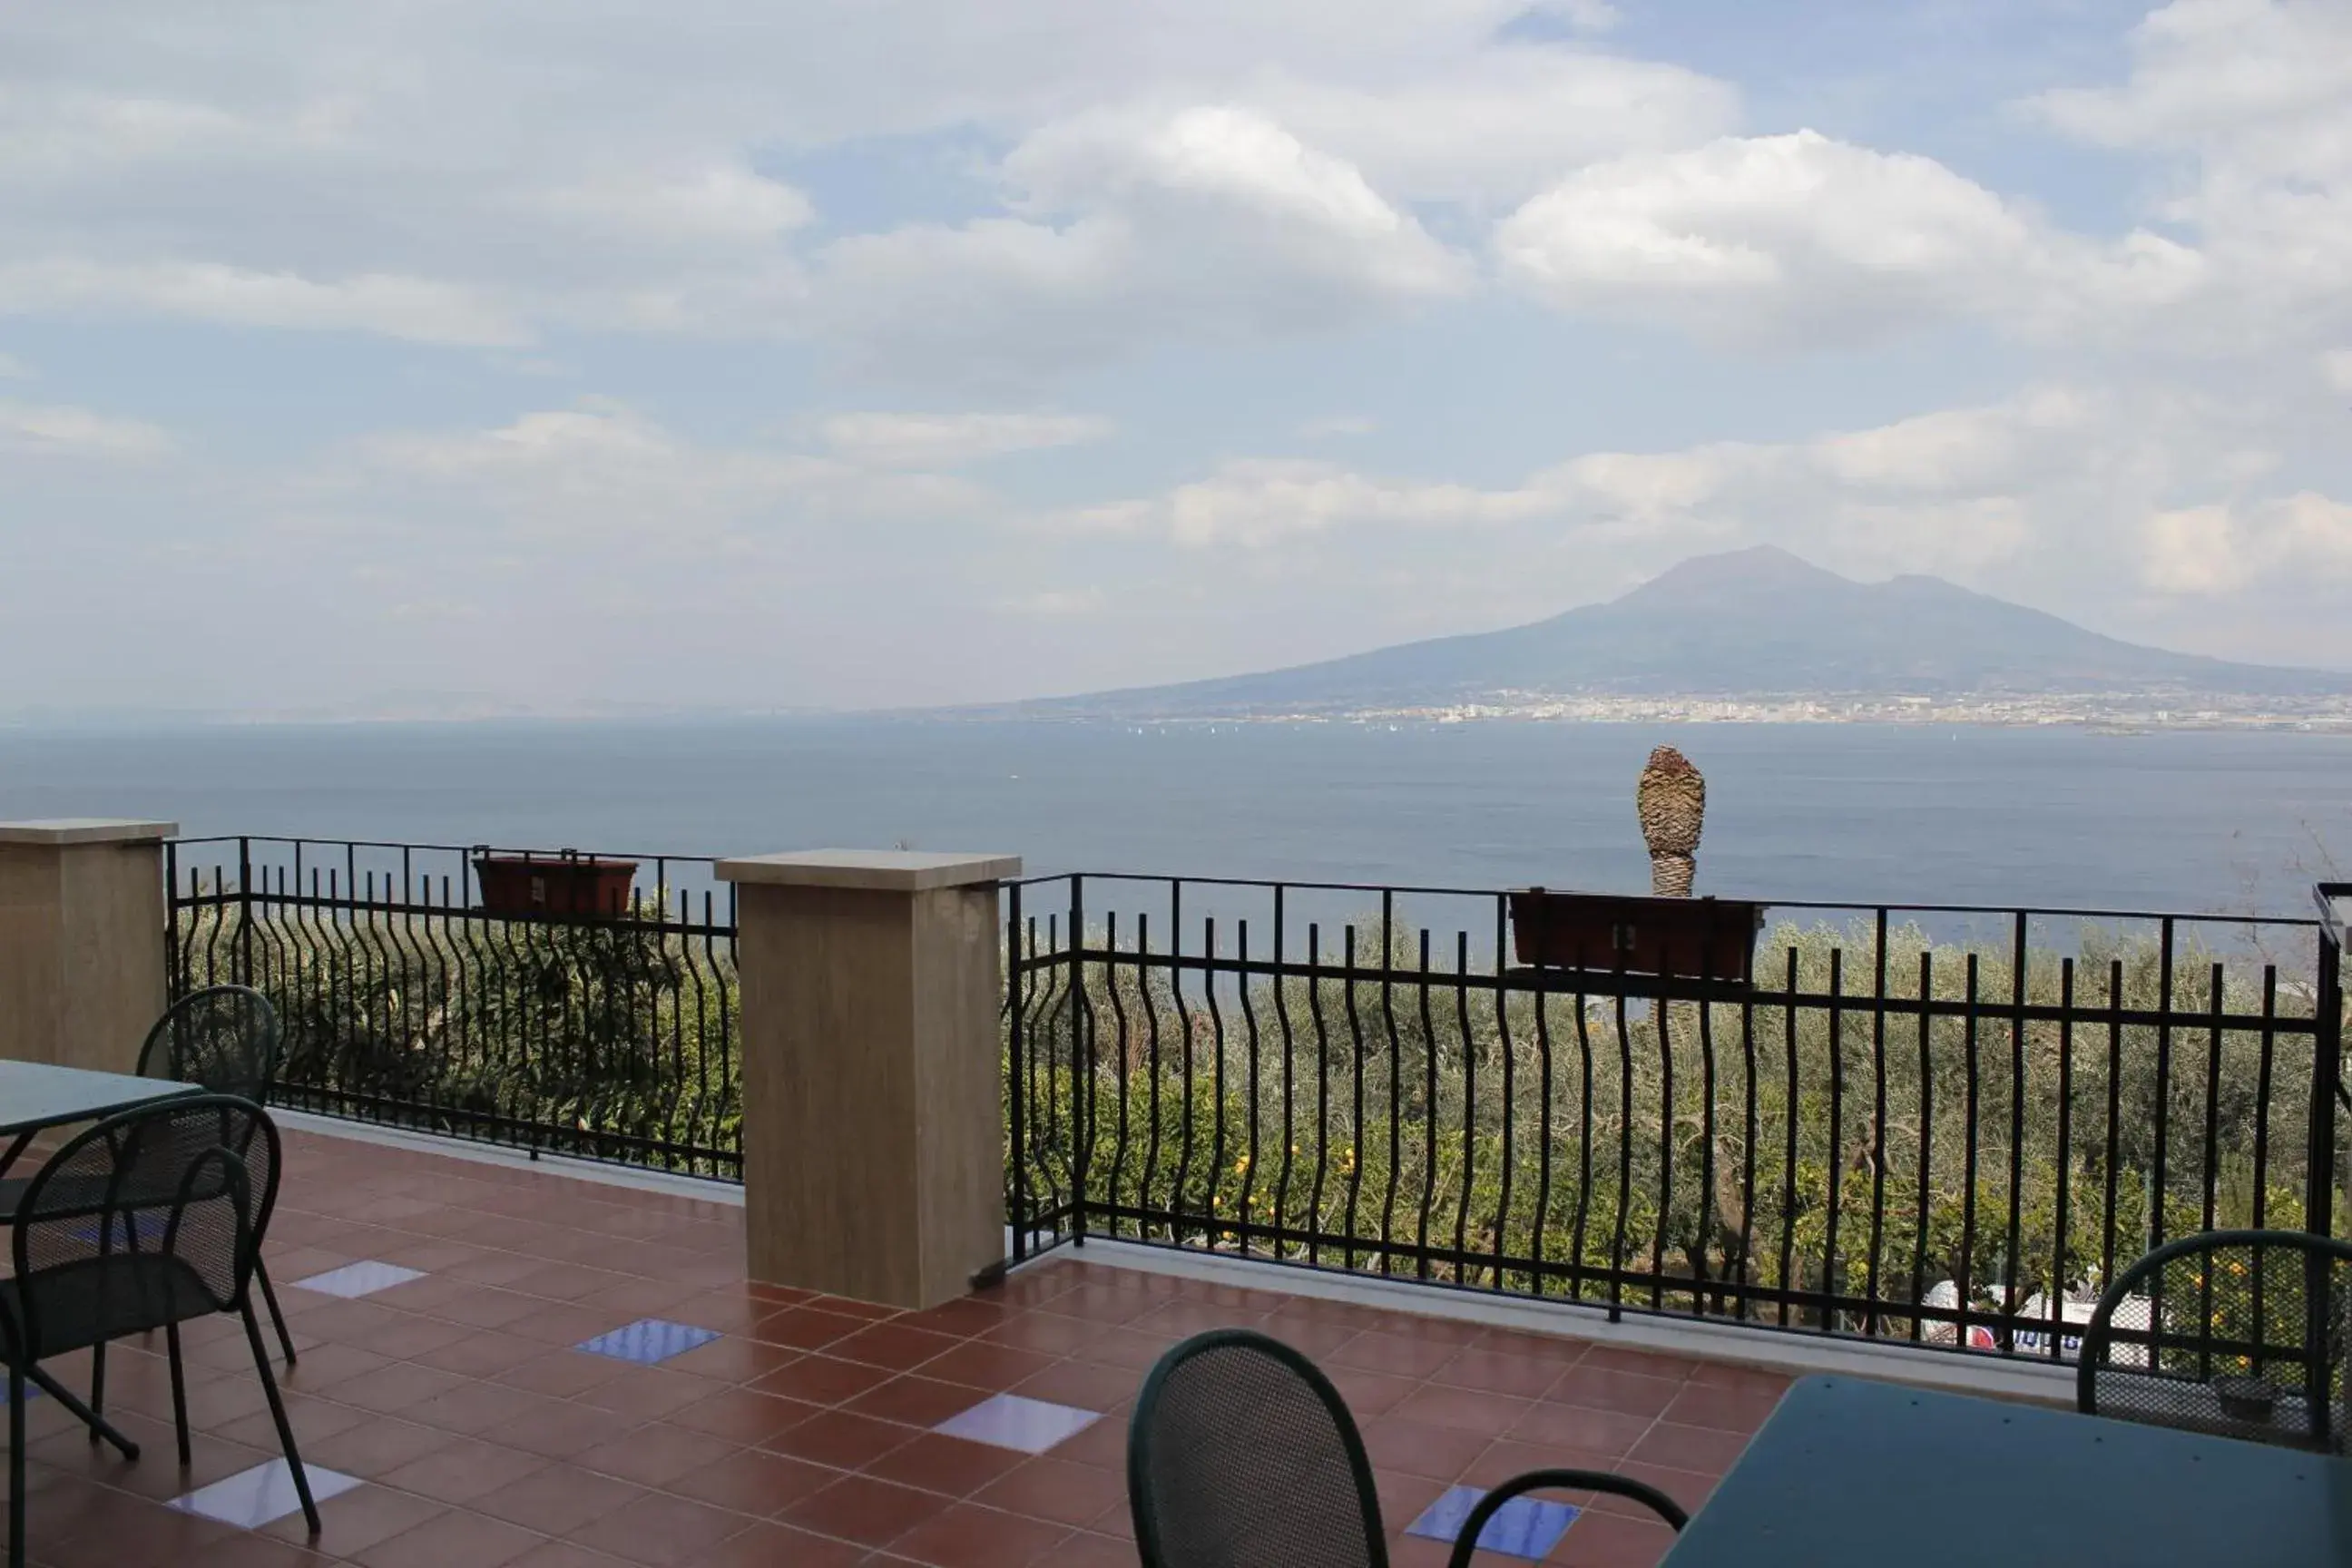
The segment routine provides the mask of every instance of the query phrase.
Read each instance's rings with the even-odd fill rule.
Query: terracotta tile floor
[[[1066,1253],[986,1293],[914,1315],[744,1282],[740,1209],[500,1166],[289,1131],[288,1170],[268,1256],[302,1354],[284,1382],[305,1460],[365,1483],[321,1504],[325,1533],[311,1544],[298,1514],[250,1531],[169,1510],[168,1500],[270,1460],[278,1448],[239,1327],[225,1317],[187,1331],[194,1465],[175,1465],[162,1342],[125,1342],[110,1352],[108,1409],[145,1450],[137,1464],[94,1447],[51,1399],[30,1403],[30,1555],[46,1568],[287,1568],[345,1561],[371,1568],[828,1568],[902,1563],[948,1568],[1108,1568],[1134,1563],[1121,1470],[1125,1415],[1145,1368],[1179,1337],[1212,1325],[1255,1324],[1299,1346],[1328,1369],[1365,1428],[1400,1568],[1444,1563],[1442,1545],[1400,1533],[1443,1491],[1545,1464],[1615,1468],[1698,1505],[1786,1387],[1779,1375],[1088,1264]],[[929,1430],[1001,1393],[1105,1416],[1037,1457]],[[1546,1561],[1602,1568],[1654,1563],[1669,1537],[1638,1510],[1603,1499],[1577,1519]],[[570,1347],[649,1317],[718,1332],[658,1365],[637,1365]],[[293,1283],[360,1260],[400,1265],[424,1277],[355,1300],[305,1290]],[[70,1386],[87,1386],[88,1366],[70,1357],[47,1364]]]

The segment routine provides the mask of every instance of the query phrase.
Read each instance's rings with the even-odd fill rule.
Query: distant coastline
[[[1500,691],[1444,703],[1161,711],[1147,706],[1064,700],[1041,712],[1024,705],[938,716],[977,718],[1050,717],[1068,721],[1184,725],[1261,723],[1447,724],[1500,722],[1918,725],[1937,727],[2068,728],[2124,734],[2167,731],[2250,731],[2352,734],[2352,698],[2257,698],[2201,692],[2115,693],[1958,693],[1943,696],[1850,693],[1624,695]]]

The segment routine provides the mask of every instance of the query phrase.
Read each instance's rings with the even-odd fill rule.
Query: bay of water
[[[2076,731],[1902,727],[1566,724],[1135,726],[877,720],[219,727],[133,733],[0,732],[0,820],[64,816],[152,816],[177,822],[188,835],[246,834],[719,856],[830,846],[1016,852],[1033,872],[1110,871],[1489,888],[1528,885],[1646,891],[1647,865],[1633,809],[1633,788],[1650,746],[1679,745],[1709,781],[1699,890],[1773,900],[2097,907],[2306,915],[2326,850],[2352,864],[2352,737],[2253,732],[2097,734]]]

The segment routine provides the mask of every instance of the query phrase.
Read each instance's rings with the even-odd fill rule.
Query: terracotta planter
[[[1766,905],[1744,900],[1664,898],[1552,891],[1538,888],[1508,895],[1515,952],[1518,964],[1538,968],[1670,975],[1741,985],[1750,983],[1756,936],[1762,928]]]
[[[584,857],[566,849],[553,856],[478,853],[473,862],[480,892],[480,906],[485,913],[509,917],[614,918],[630,913],[636,861]]]

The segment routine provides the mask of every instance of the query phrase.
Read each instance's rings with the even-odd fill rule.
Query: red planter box
[[[493,915],[524,917],[614,918],[627,915],[632,910],[632,893],[637,861],[598,858],[564,851],[555,856],[478,854],[474,860],[483,911]]]
[[[1566,892],[1532,889],[1509,894],[1508,902],[1517,962],[1535,968],[1666,975],[1745,984],[1751,981],[1755,940],[1763,924],[1765,905],[1747,900],[1662,898]]]

